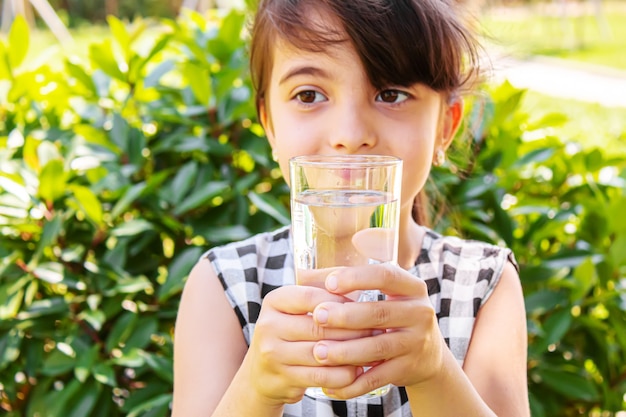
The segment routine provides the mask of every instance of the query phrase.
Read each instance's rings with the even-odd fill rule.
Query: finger
[[[370,368],[355,379],[353,383],[339,388],[329,387],[324,390],[326,394],[332,397],[340,399],[347,399],[357,397],[378,389],[385,386],[391,382],[391,377],[396,371],[398,375],[402,375],[407,370],[399,369],[392,369],[396,366],[390,362],[386,362],[377,366]]]
[[[312,286],[324,289],[326,277],[332,272],[340,268],[336,267],[334,268],[306,269],[298,269],[296,272],[296,281],[297,285],[301,285]]]
[[[355,233],[352,238],[352,243],[359,253],[368,258],[381,262],[389,262],[396,259],[396,230],[389,228],[366,228]]]
[[[363,302],[341,303],[325,302],[318,305],[313,312],[313,319],[319,325],[324,327],[348,329],[386,329],[401,328],[413,326],[418,322],[422,323],[436,321],[436,314],[428,298],[402,300],[390,300],[374,302]]]
[[[289,377],[294,385],[304,387],[321,387],[331,389],[335,389],[345,387],[354,383],[359,376],[363,374],[363,368],[355,366],[339,366],[335,367],[315,366],[295,366],[289,368]]]
[[[379,290],[389,296],[397,296],[420,297],[427,296],[428,292],[425,282],[399,267],[389,263],[382,263],[373,265],[359,266],[342,268],[332,272],[326,278],[325,286],[328,291],[337,294],[347,294],[359,290]]]
[[[345,341],[322,341],[315,343],[312,349],[314,358],[319,364],[327,366],[332,366],[349,364],[363,366],[373,366],[390,359],[405,355],[410,353],[411,340],[406,332],[389,332],[379,336]]]
[[[316,306],[323,302],[335,302],[340,303],[350,301],[350,299],[337,294],[332,294],[325,290],[310,286],[287,285],[276,289],[268,293],[265,297],[263,304],[264,308],[270,308],[288,314],[304,314],[312,312]]]
[[[369,337],[375,334],[379,334],[379,331],[370,329],[347,329],[330,327],[321,325],[314,320],[312,316],[308,315],[294,316],[289,317],[289,321],[281,325],[282,339],[286,341],[311,341],[328,340],[341,341]]]

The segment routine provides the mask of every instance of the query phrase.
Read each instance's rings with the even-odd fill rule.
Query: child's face
[[[354,49],[347,41],[328,48],[323,54],[301,50],[280,41],[274,48],[273,67],[266,96],[260,110],[261,118],[283,173],[288,177],[288,161],[292,156],[312,154],[372,154],[393,155],[404,159],[403,186],[403,205],[410,211],[414,198],[425,183],[437,148],[447,146],[447,136],[451,136],[450,122],[446,120],[452,114],[443,106],[441,94],[421,84],[406,87],[390,85],[379,91],[372,86]]]

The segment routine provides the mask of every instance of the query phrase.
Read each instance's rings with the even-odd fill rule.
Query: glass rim
[[[289,161],[290,165],[311,166],[322,166],[344,168],[354,167],[379,166],[391,166],[396,165],[402,162],[401,158],[392,155],[362,154],[334,155],[314,154],[316,155],[303,155],[292,157]],[[345,166],[349,163],[349,167]]]

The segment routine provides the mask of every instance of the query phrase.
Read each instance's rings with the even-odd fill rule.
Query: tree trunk
[[[119,14],[119,4],[118,0],[105,0],[105,13],[107,16],[110,15],[118,16]]]

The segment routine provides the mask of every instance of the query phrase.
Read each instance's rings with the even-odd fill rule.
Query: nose
[[[355,101],[349,101],[342,104],[335,109],[333,120],[333,126],[330,127],[330,146],[336,151],[349,154],[372,149],[377,144],[377,138],[375,116],[366,106],[360,105]]]

